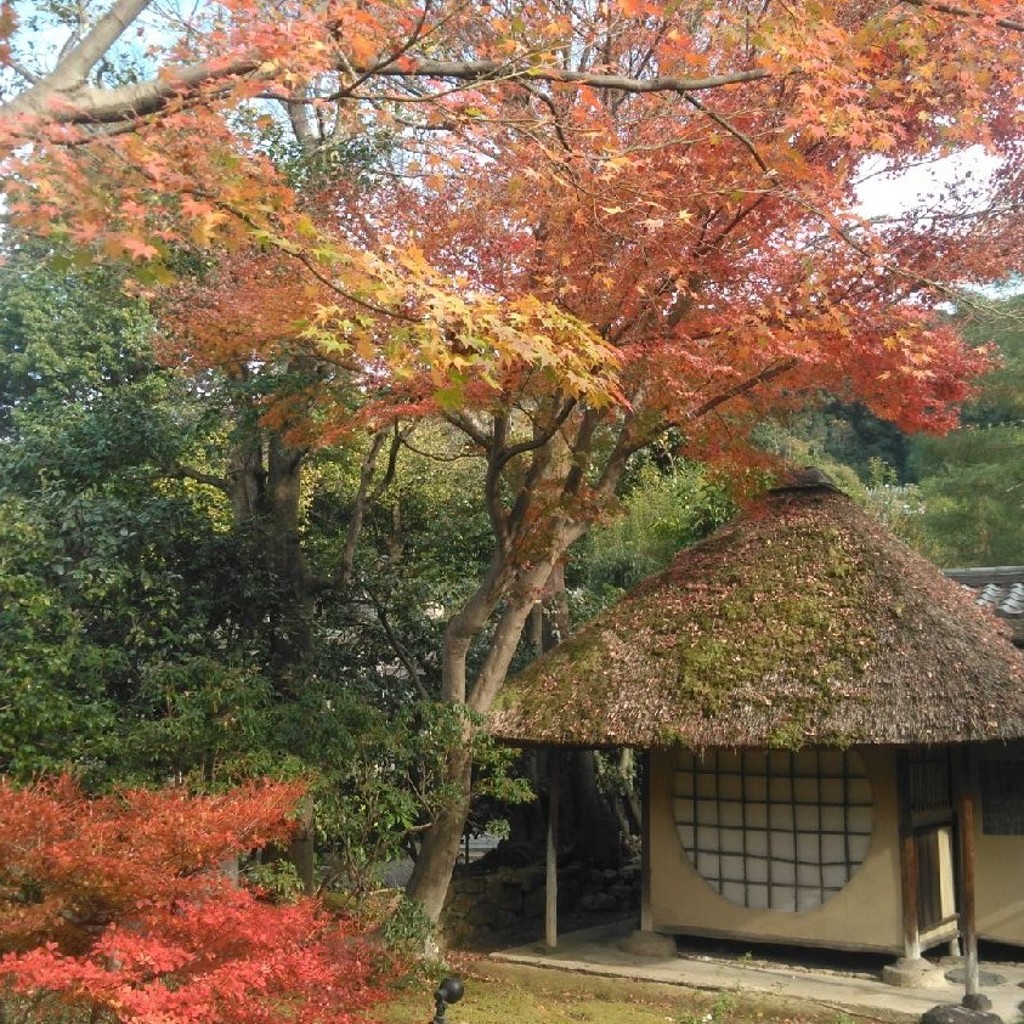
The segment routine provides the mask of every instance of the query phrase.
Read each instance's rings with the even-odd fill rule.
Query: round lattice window
[[[730,902],[744,907],[792,912],[813,909],[843,888],[867,852],[872,828],[871,787],[859,755],[849,751],[778,751],[712,752],[700,757],[685,751],[679,754],[674,782],[674,816],[679,837],[688,858],[706,882]]]

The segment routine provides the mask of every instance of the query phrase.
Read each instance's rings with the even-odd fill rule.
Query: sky
[[[980,204],[988,193],[999,161],[981,146],[977,145],[956,156],[931,159],[899,174],[886,173],[886,161],[881,157],[866,160],[861,171],[861,184],[857,190],[860,202],[855,212],[864,218],[895,217],[905,213],[909,209],[932,205],[932,201],[938,201],[949,186],[968,176]]]

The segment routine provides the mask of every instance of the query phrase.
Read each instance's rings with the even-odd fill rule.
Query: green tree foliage
[[[107,734],[116,721],[116,707],[107,697],[102,675],[103,655],[87,642],[82,616],[63,597],[62,579],[64,568],[62,547],[36,509],[23,500],[5,495],[0,504],[0,770],[22,777],[51,768],[66,758],[78,760]]]
[[[666,566],[679,549],[698,540],[728,519],[736,511],[731,485],[699,464],[671,460],[663,465],[646,456],[637,458],[624,488],[619,514],[606,523],[596,526],[573,552],[567,579],[574,601],[576,619],[586,619],[618,598],[629,587]]]
[[[318,836],[340,878],[357,887],[370,888],[383,861],[401,855],[451,795],[441,767],[463,724],[457,710],[431,704],[439,689],[438,649],[444,620],[490,553],[487,515],[469,502],[479,467],[461,457],[444,431],[423,428],[392,451],[382,446],[369,494],[358,492],[368,450],[360,441],[305,456],[299,539],[310,568],[312,648],[284,686],[274,661],[274,623],[294,595],[267,553],[264,522],[236,519],[227,492],[210,485],[238,449],[238,435],[255,427],[261,381],[231,380],[212,370],[192,377],[160,366],[152,355],[153,320],[143,302],[125,296],[116,276],[18,253],[0,273],[0,773],[21,779],[68,767],[94,787],[189,777],[195,785],[219,787],[256,775],[303,776],[313,785]],[[508,781],[509,757],[479,741],[477,788],[482,795],[521,798],[524,790]],[[352,530],[358,507],[363,529]]]
[[[1024,295],[996,302],[987,312],[973,312],[963,317],[963,333],[978,343],[991,342],[998,348],[1002,364],[980,381],[977,397],[963,409],[964,427],[943,438],[918,438],[913,444],[912,465],[919,481],[924,507],[921,525],[928,553],[944,566],[1024,564],[1024,355]]]
[[[81,770],[126,770],[129,725],[144,721],[158,697],[152,692],[164,667],[197,659],[210,662],[214,607],[212,581],[223,569],[210,563],[218,539],[198,493],[161,476],[191,444],[195,418],[180,382],[156,366],[149,352],[150,320],[143,305],[120,295],[112,278],[94,270],[56,272],[24,255],[9,261],[0,277],[0,379],[3,389],[0,404],[0,495],[3,499],[0,560],[4,566],[0,672],[8,698],[0,708],[4,723],[0,769],[23,777],[69,759]],[[181,768],[173,760],[160,766],[163,775]]]
[[[933,559],[946,566],[1020,565],[1024,560],[1024,425],[1005,424],[986,427],[967,427],[944,438],[915,441],[914,457],[920,476],[920,490],[924,506],[921,527]]]

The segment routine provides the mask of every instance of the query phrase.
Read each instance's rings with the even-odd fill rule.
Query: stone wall
[[[545,865],[487,867],[486,861],[456,869],[441,921],[441,932],[446,948],[494,948],[528,942],[544,938],[545,895]],[[632,862],[619,869],[592,869],[579,864],[569,864],[559,868],[559,931],[563,932],[612,919],[619,919],[639,914],[640,896],[640,863]]]

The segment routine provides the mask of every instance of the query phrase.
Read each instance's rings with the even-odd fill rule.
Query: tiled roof
[[[1003,566],[983,568],[955,569],[944,570],[947,576],[974,592],[976,604],[989,608],[1001,617],[1009,620],[1013,628],[1016,643],[1024,645],[1024,566]]]

